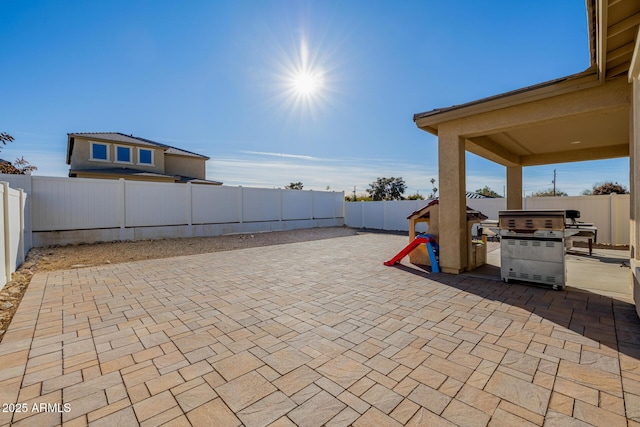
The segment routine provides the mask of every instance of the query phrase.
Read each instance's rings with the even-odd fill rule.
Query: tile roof
[[[430,218],[430,208],[435,205],[439,205],[439,197],[431,201],[425,206],[415,211],[407,217],[407,219],[416,218]],[[473,209],[466,205],[467,220],[474,219],[486,220],[488,217],[479,211]]]
[[[165,154],[170,154],[202,158],[208,160],[209,157],[199,154],[160,143],[143,138],[125,134],[118,132],[90,132],[88,133],[69,133],[68,136],[70,137],[74,136],[98,139],[108,141],[139,145],[152,146],[160,147],[165,149]]]
[[[493,198],[497,198],[494,196],[490,196],[474,192],[466,192],[466,198],[471,199]]]

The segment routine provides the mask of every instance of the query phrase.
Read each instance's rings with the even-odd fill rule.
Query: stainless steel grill
[[[566,218],[564,210],[511,210],[499,212],[499,232],[501,240],[501,277],[503,281],[519,280],[549,285],[555,289],[564,288],[566,281],[565,248],[565,226]]]
[[[532,282],[551,286],[555,289],[565,288],[566,280],[565,248],[571,247],[571,237],[589,238],[589,255],[591,255],[591,245],[597,235],[597,228],[592,224],[576,221],[580,216],[580,212],[575,210],[509,210],[499,212],[499,220],[486,220],[481,223],[484,233],[490,235],[498,235],[500,239],[501,277],[503,281],[516,280]]]

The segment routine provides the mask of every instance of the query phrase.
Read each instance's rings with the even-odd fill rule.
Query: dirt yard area
[[[211,237],[114,242],[85,245],[61,246],[31,249],[24,264],[12,275],[12,279],[0,292],[0,342],[8,327],[30,282],[32,276],[37,272],[45,272],[145,260],[232,250],[273,245],[316,240],[355,235],[358,231],[345,227],[303,229],[287,231],[239,234]]]

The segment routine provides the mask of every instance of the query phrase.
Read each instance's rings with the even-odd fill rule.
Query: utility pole
[[[553,196],[556,196],[556,169],[554,169],[553,186]]]
[[[356,191],[356,187],[354,184],[353,195],[353,201],[355,202],[357,200]]]

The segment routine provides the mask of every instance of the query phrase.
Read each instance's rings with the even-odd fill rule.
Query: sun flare
[[[311,97],[317,93],[322,89],[322,77],[318,73],[314,73],[309,71],[304,71],[298,73],[293,76],[292,81],[292,85],[294,90],[298,95]]]
[[[281,46],[275,51],[279,54],[274,56],[274,82],[273,89],[274,95],[273,100],[278,104],[279,110],[288,112],[288,120],[309,115],[315,119],[331,104],[331,95],[335,90],[333,72],[328,55],[321,45],[313,50],[303,37],[297,46]]]

